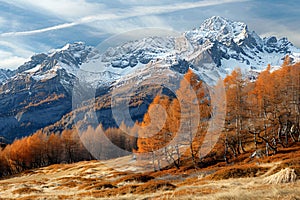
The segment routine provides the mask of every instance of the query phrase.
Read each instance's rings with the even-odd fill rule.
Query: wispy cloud
[[[249,0],[220,0],[222,1],[212,0],[213,1],[204,0],[204,1],[185,3],[181,3],[165,5],[153,6],[139,6],[133,7],[128,10],[119,11],[118,14],[111,13],[86,16],[74,21],[61,24],[45,28],[33,30],[25,31],[12,32],[0,33],[0,37],[21,36],[32,35],[40,33],[62,29],[69,28],[75,26],[84,24],[88,24],[96,21],[117,20],[128,19],[126,18],[137,17],[155,15],[157,15],[172,12],[189,9],[203,7],[212,6],[237,2],[244,2]],[[69,2],[69,0],[65,0]]]
[[[77,23],[73,22],[71,23],[67,23],[58,25],[45,28],[41,29],[34,30],[30,31],[25,31],[13,32],[1,33],[0,36],[2,37],[19,36],[33,35],[36,34],[50,31],[62,29],[70,27],[77,25]]]
[[[98,3],[94,2],[90,2],[85,0],[63,0],[55,1],[35,0],[1,0],[9,4],[13,4],[14,6],[22,8],[29,11],[31,10],[35,12],[40,12],[44,14],[51,15],[62,18],[68,20],[86,16],[92,13],[97,13],[105,8],[105,4]]]
[[[4,18],[0,16],[0,27],[7,23],[7,20]]]
[[[0,41],[0,45],[2,49],[0,49],[0,67],[3,68],[11,68],[9,69],[15,68],[29,59],[29,55],[31,55],[34,53],[31,51],[25,49],[27,49],[26,45],[21,43],[18,41],[13,42],[5,41]]]
[[[17,56],[10,54],[6,55],[8,56],[5,56],[5,57],[1,55],[0,58],[1,59],[0,62],[0,68],[10,69],[14,69],[20,65],[22,63],[26,63],[24,62],[28,61],[28,58],[24,58],[24,57]],[[1,50],[0,53],[2,54]]]
[[[3,46],[6,50],[7,49],[11,52],[17,55],[27,55],[32,52],[28,50],[24,50],[24,48],[27,46],[19,41],[0,41],[0,45],[3,49]],[[17,44],[19,45],[16,45]]]
[[[141,6],[135,7],[134,10],[138,13],[155,14],[159,14],[173,12],[181,10],[193,9],[194,8],[205,7],[218,5],[231,3],[240,2],[245,2],[249,0],[218,0],[220,1],[213,0],[207,1],[209,0],[203,0],[205,1],[194,2],[180,3],[172,4],[161,6],[146,6],[148,7]]]

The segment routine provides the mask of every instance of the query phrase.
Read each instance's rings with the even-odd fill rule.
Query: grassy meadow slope
[[[71,164],[63,164],[53,165],[38,169],[30,170],[16,176],[7,178],[0,181],[0,199],[117,199],[206,199],[210,200],[215,199],[300,199],[300,180],[297,179],[300,177],[300,147],[295,146],[287,149],[284,149],[274,156],[250,159],[247,153],[236,159],[235,164],[228,165],[221,163],[201,169],[194,169],[188,162],[179,169],[172,168],[161,171],[153,172],[142,172],[143,168],[138,161],[133,160],[131,156],[124,157],[105,162],[95,161],[88,161]],[[281,169],[291,169],[289,170],[281,171]],[[284,181],[288,183],[279,183]]]

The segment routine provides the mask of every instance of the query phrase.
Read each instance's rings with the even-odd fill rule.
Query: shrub
[[[295,169],[286,168],[284,169],[283,169],[279,172],[272,175],[264,179],[265,183],[270,184],[275,184],[286,183],[295,182],[297,178],[297,176],[294,170]]]

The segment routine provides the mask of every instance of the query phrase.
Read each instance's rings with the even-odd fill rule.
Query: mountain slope
[[[0,87],[0,126],[1,134],[6,138],[11,141],[16,137],[20,137],[32,133],[41,128],[60,120],[62,116],[72,110],[72,91],[77,78],[74,74],[79,68],[80,63],[84,61],[90,52],[90,48],[81,43],[75,43],[71,45],[66,45],[63,49],[52,51],[47,54],[39,54],[32,56],[31,60],[27,62],[14,71],[8,71],[10,76],[6,75],[7,78]]]
[[[14,199],[18,198],[29,199],[63,199],[123,199],[168,199],[171,195],[173,199],[285,199],[296,199],[300,196],[299,181],[299,166],[297,166],[294,155],[299,155],[299,147],[292,148],[288,151],[277,156],[263,159],[257,159],[249,160],[250,153],[247,153],[246,160],[236,162],[229,165],[224,162],[219,163],[215,165],[199,169],[189,168],[186,166],[179,169],[171,169],[155,172],[143,172],[143,166],[136,160],[132,159],[132,156],[128,156],[106,161],[87,161],[70,164],[58,164],[36,169],[26,171],[13,177],[9,177],[0,181],[0,194],[3,199]],[[285,169],[288,165],[290,167],[286,169],[294,169],[297,174],[297,181],[288,183],[268,183],[267,180],[276,177],[276,180],[280,180],[278,173],[281,169]]]
[[[7,69],[0,69],[0,84],[2,84],[2,83],[10,78],[15,74],[14,71]]]
[[[88,46],[81,42],[66,45],[60,49],[53,50],[47,53],[37,54],[31,57],[31,60],[25,63],[15,71],[0,69],[0,125],[1,135],[12,141],[16,137],[20,137],[30,134],[43,127],[53,124],[61,119],[66,121],[72,108],[72,99],[74,95],[84,102],[97,95],[100,106],[97,114],[100,122],[106,124],[107,127],[116,125],[112,115],[110,102],[111,92],[118,88],[136,88],[135,94],[126,94],[127,96],[134,95],[138,104],[131,104],[131,117],[136,121],[141,119],[153,97],[158,93],[166,92],[167,86],[161,87],[165,80],[180,80],[189,67],[203,80],[209,84],[213,84],[220,78],[231,72],[236,67],[240,67],[246,76],[252,78],[269,64],[279,67],[286,55],[290,55],[294,62],[300,61],[300,50],[292,45],[286,38],[278,39],[274,37],[261,38],[254,31],[249,31],[246,24],[239,22],[234,22],[221,17],[215,16],[204,21],[199,28],[185,32],[176,37],[150,37],[134,41],[129,41],[120,46],[104,49]],[[84,119],[85,114],[80,114],[80,120]],[[148,88],[155,85],[154,89]],[[89,95],[91,91],[95,94]]]

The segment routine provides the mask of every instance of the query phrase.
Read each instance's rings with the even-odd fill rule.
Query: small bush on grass
[[[265,178],[265,180],[264,178],[265,183],[269,184],[273,184],[288,183],[295,182],[297,178],[297,176],[294,170],[295,169],[285,168],[287,169],[283,169],[277,173]]]

